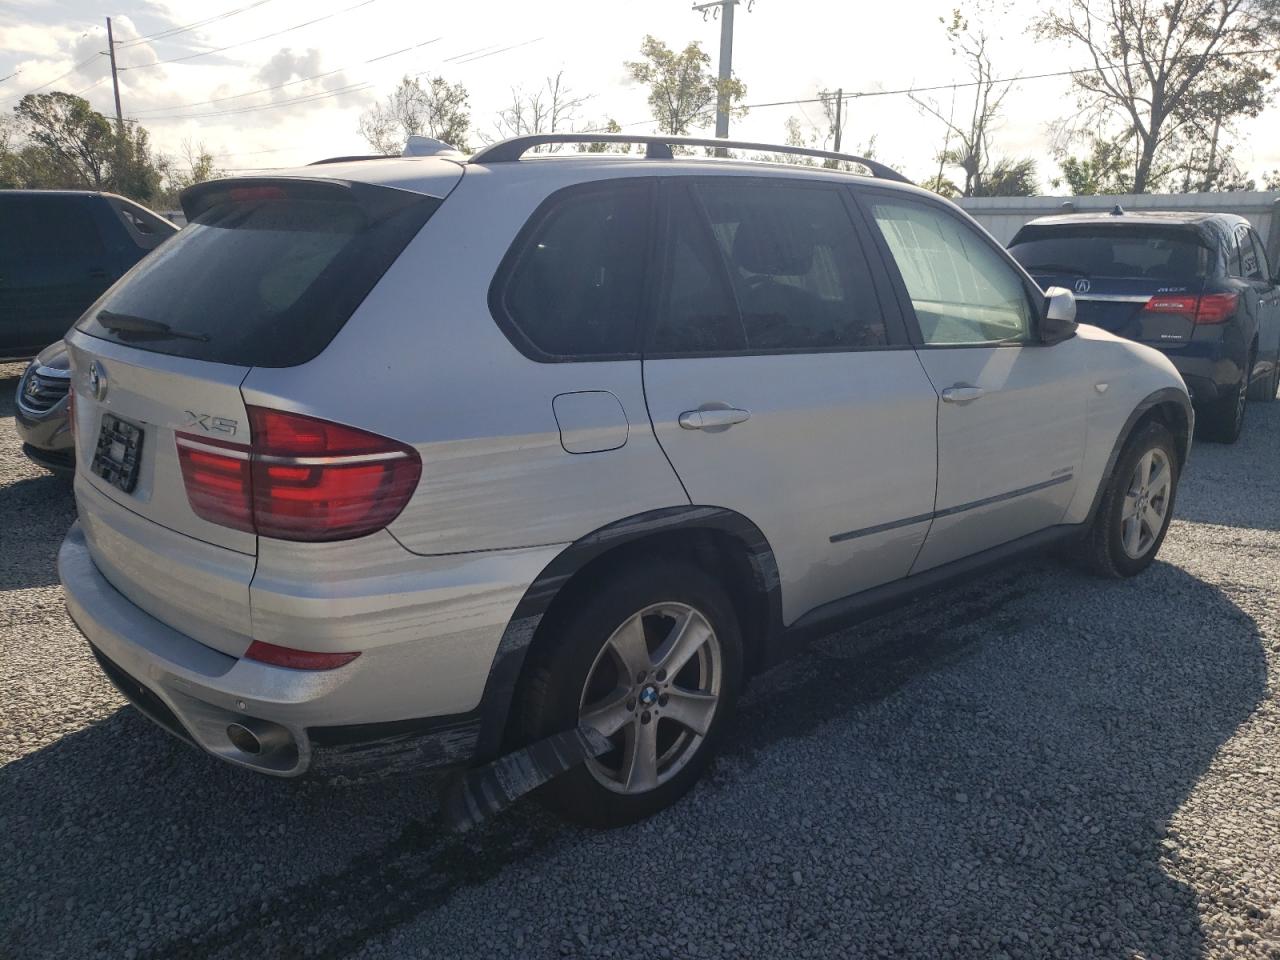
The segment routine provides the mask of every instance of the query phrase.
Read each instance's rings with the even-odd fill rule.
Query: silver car
[[[646,155],[524,154],[555,135],[508,140],[475,154],[354,160],[194,186],[182,198],[190,225],[111,288],[70,332],[79,515],[58,556],[68,607],[106,673],[138,708],[172,733],[240,766],[283,776],[481,764],[565,731],[590,730],[608,742],[539,791],[564,816],[600,826],[635,821],[673,802],[693,785],[724,736],[745,678],[786,655],[807,632],[852,620],[1024,552],[1063,544],[1103,576],[1134,576],[1153,561],[1168,528],[1194,419],[1182,379],[1160,352],[1075,322],[1071,293],[1042,290],[960,209],[868,160],[871,177],[809,166],[672,156],[670,144],[702,141],[648,138]]]

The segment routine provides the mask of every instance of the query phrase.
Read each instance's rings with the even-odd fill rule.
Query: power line
[[[359,63],[333,69],[313,76],[296,79],[279,84],[244,93],[216,98],[204,101],[189,102],[145,109],[135,112],[139,114],[159,113],[167,110],[176,110],[196,106],[210,105],[269,92],[306,82],[325,78],[359,66],[365,65],[390,58],[438,42],[442,37],[434,38],[368,59]]]
[[[474,56],[469,56],[464,59],[451,58],[458,65],[469,63],[525,46],[541,41],[544,37],[539,37],[524,41]]]
[[[175,35],[197,29],[217,21],[223,20],[271,2],[271,0],[257,0],[255,2],[239,8],[209,17],[199,21],[184,25],[159,31],[152,34],[123,41],[117,43],[117,48],[124,49],[146,42],[159,39],[166,39]]]
[[[162,65],[182,62],[222,52],[269,39],[328,20],[340,15],[376,2],[376,0],[362,0],[357,3],[330,13],[262,36],[216,48],[201,51],[183,56],[142,64],[137,64],[118,67],[120,71],[151,68]]]
[[[3,102],[8,102],[21,99],[26,96],[40,91],[76,72],[91,62],[98,56],[106,55],[102,51],[98,51],[57,77],[20,95],[10,98]]]

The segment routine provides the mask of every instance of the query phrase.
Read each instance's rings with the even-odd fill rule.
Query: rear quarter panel
[[[1108,462],[1133,412],[1155,392],[1172,387],[1185,395],[1186,389],[1181,377],[1169,359],[1154,349],[1117,337],[1098,328],[1083,323],[1076,334],[1085,348],[1089,396],[1086,446],[1081,473],[1082,479],[1063,519],[1063,523],[1078,524],[1087,520],[1100,484],[1104,478]]]

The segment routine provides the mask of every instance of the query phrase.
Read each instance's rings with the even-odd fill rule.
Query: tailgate
[[[1178,283],[1149,278],[1097,277],[1083,279],[1071,276],[1038,274],[1034,277],[1042,287],[1059,286],[1074,291],[1077,305],[1076,320],[1096,326],[1122,337],[1160,347],[1177,347],[1189,341],[1194,331],[1196,304],[1204,285],[1199,279]]]

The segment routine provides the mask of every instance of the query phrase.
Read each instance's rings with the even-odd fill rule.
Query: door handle
[[[985,389],[967,384],[957,384],[951,387],[945,388],[941,393],[942,402],[964,404],[979,399],[985,395]]]
[[[686,411],[679,415],[678,422],[681,428],[689,430],[708,430],[713,431],[726,429],[732,425],[746,421],[750,418],[750,412],[744,409],[730,408],[720,409],[702,409]]]

